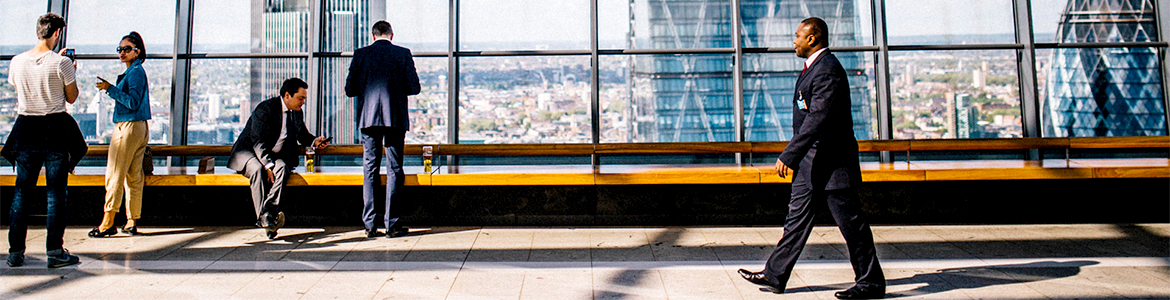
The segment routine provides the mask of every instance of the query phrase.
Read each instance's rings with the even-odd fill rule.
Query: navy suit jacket
[[[793,129],[794,135],[780,157],[782,162],[795,171],[806,170],[802,173],[797,171],[797,176],[806,176],[813,188],[831,190],[858,186],[861,181],[857,142],[854,135],[849,85],[845,71],[836,57],[828,50],[824,50],[797,81],[793,110]],[[800,109],[799,101],[806,101],[807,109]]]
[[[421,89],[410,50],[393,44],[385,40],[377,40],[372,45],[356,49],[346,81],[345,90],[347,96],[355,98],[356,123],[359,129],[374,127],[395,127],[409,131],[409,120],[407,96],[419,94]]]
[[[245,126],[234,144],[228,163],[228,168],[241,172],[249,160],[255,158],[264,166],[274,159],[283,159],[290,168],[295,167],[299,164],[299,149],[294,147],[290,149],[287,145],[281,149],[281,153],[276,153],[271,150],[280,136],[283,115],[282,100],[279,96],[260,102],[253,111]],[[290,135],[295,134],[296,142],[303,146],[310,146],[316,137],[308,131],[304,123],[304,111],[293,111],[293,117],[288,120],[298,132],[289,132]],[[290,144],[293,142],[285,140]]]

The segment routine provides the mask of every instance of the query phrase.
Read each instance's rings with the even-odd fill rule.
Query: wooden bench
[[[906,153],[906,160],[890,163],[862,162],[863,180],[867,182],[1051,179],[1134,178],[1170,178],[1170,158],[1124,158],[1094,159],[1070,158],[1069,151],[1088,149],[1123,149],[1170,150],[1170,136],[1150,137],[1023,138],[1005,139],[925,140],[889,140],[859,141],[859,149],[863,152],[889,151]],[[434,172],[426,173],[419,167],[407,167],[406,185],[412,186],[587,185],[692,184],[740,184],[787,183],[791,180],[778,177],[773,164],[761,165],[598,165],[436,166]],[[711,143],[634,143],[481,145],[468,144],[432,145],[434,156],[573,156],[728,154],[738,153],[755,157],[774,157],[784,149],[786,142],[715,142]],[[195,167],[156,167],[154,175],[145,177],[147,186],[247,186],[247,178],[219,166],[214,174],[195,174]],[[1064,158],[1037,160],[983,160],[948,161],[910,160],[910,154],[916,151],[996,151],[1064,148]],[[361,167],[320,167],[321,173],[295,173],[289,181],[289,186],[361,186]],[[228,156],[231,146],[164,146],[150,146],[154,156]],[[70,186],[104,186],[104,167],[79,167],[76,173],[70,176]],[[335,145],[318,151],[318,155],[358,156],[362,153],[361,145]],[[0,177],[0,186],[14,186],[15,178],[8,169]],[[91,146],[87,156],[105,156],[108,148],[104,146]],[[422,155],[422,145],[406,145],[405,154],[412,156]]]

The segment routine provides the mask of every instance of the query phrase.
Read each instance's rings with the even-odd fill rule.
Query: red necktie
[[[801,73],[800,76],[804,76],[803,75],[807,69],[807,64],[801,64],[804,65],[804,68],[803,68]]]

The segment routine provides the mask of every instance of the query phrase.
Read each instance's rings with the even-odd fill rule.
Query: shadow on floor
[[[916,297],[955,290],[970,289],[1012,284],[1035,282],[1077,276],[1083,267],[1099,264],[1095,261],[1080,260],[1064,262],[1048,261],[1018,264],[995,265],[991,266],[942,269],[934,272],[917,274],[912,277],[886,281],[889,286],[926,284],[914,289],[887,294],[887,298]],[[841,290],[849,288],[853,283],[845,283],[804,287],[812,291]]]

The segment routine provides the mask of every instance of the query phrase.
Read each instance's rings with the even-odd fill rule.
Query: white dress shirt
[[[288,123],[287,112],[290,110],[284,102],[282,98],[277,100],[281,103],[282,110],[281,117],[282,120],[281,125],[281,130],[279,136],[272,149],[273,153],[280,153],[283,147],[285,140],[288,135],[287,128],[287,121]]]
[[[807,58],[804,65],[805,69],[809,68],[812,65],[822,52],[823,52],[828,49],[827,48],[823,48],[819,50],[818,50],[811,55]]]

